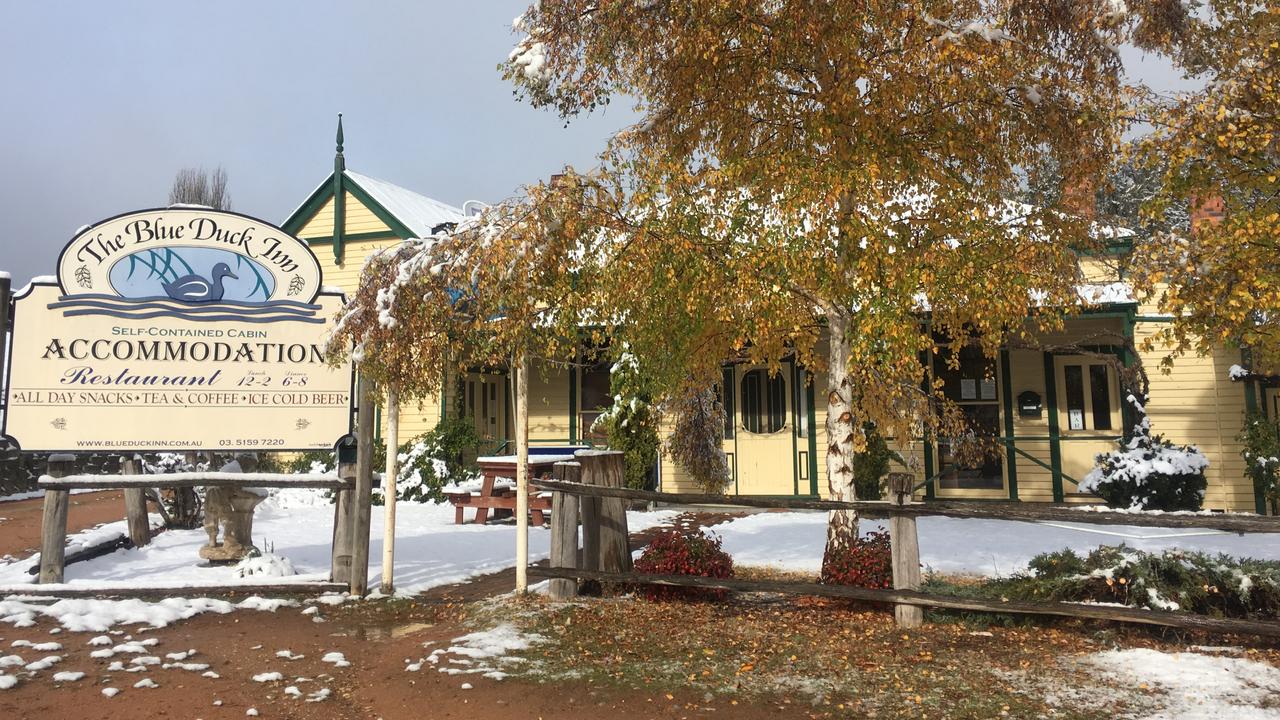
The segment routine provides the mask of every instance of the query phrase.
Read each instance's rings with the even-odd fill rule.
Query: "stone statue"
[[[204,528],[208,536],[208,543],[199,550],[200,557],[215,562],[235,562],[258,551],[252,543],[253,514],[257,505],[267,497],[262,491],[250,488],[228,487],[206,487],[204,515]],[[220,472],[256,472],[258,459],[252,455],[240,455],[221,468]],[[223,539],[220,544],[217,537],[221,526]]]

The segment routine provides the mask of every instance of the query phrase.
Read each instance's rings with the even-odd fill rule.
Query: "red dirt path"
[[[19,558],[28,556],[39,551],[43,505],[43,498],[0,502],[0,550],[0,558],[9,555]],[[71,494],[68,512],[68,533],[74,533],[104,523],[124,519],[125,515],[122,491],[103,491],[99,492]]]

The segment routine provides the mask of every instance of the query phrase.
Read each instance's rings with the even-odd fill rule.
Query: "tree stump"
[[[595,502],[595,520],[589,524],[586,501],[583,505],[584,547],[585,568],[607,572],[631,572],[632,563],[626,514],[627,501],[619,498],[593,498]],[[617,451],[580,450],[574,454],[581,467],[581,481],[587,485],[620,488],[625,487],[624,453]],[[587,530],[590,524],[595,524],[598,540],[598,560],[592,557],[587,540]],[[599,567],[591,567],[594,559]]]

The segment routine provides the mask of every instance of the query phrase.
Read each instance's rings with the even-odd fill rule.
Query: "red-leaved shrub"
[[[634,564],[635,572],[651,574],[690,575],[717,578],[728,578],[733,576],[733,563],[731,557],[723,551],[721,538],[700,533],[683,533],[675,531],[669,531],[661,534],[651,542]],[[637,589],[642,596],[652,600],[663,599],[719,599],[724,597],[726,591],[713,589],[676,587],[657,585],[645,585]]]
[[[873,589],[890,589],[893,585],[890,534],[885,531],[874,531],[854,540],[847,548],[825,555],[820,580],[827,584],[847,585]]]

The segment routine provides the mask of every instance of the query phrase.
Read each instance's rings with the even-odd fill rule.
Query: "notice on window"
[[[980,386],[982,400],[996,400],[996,385],[994,379],[983,379]]]
[[[970,400],[977,399],[977,381],[973,379],[961,379],[961,400]]]
[[[1084,430],[1084,415],[1083,410],[1077,409],[1071,409],[1069,412],[1069,430]]]

